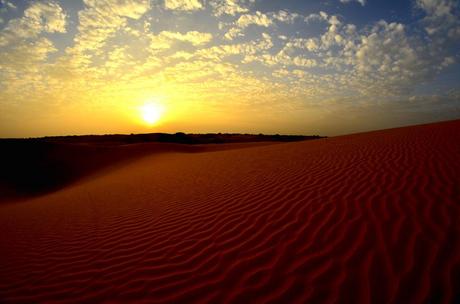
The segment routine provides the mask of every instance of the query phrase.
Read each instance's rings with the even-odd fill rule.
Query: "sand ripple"
[[[0,206],[0,298],[2,303],[27,302],[101,302],[105,301],[163,303],[200,302],[231,303],[260,302],[295,303],[452,303],[460,299],[460,121],[449,122],[366,133],[312,141],[191,154],[174,152],[151,156],[45,196],[20,203]]]

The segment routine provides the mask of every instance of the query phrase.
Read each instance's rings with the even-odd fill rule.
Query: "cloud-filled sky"
[[[16,137],[73,134],[157,132],[214,132],[287,133],[332,135],[442,120],[460,118],[460,6],[457,0],[337,0],[315,1],[281,0],[82,0],[16,1],[0,0],[0,137]],[[158,124],[147,126],[139,117],[139,107],[147,103],[160,104],[165,111]]]

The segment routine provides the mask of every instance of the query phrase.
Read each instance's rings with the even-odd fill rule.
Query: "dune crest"
[[[159,303],[206,302],[222,303],[270,302],[287,303],[451,303],[460,300],[460,187],[460,120],[448,122],[378,131],[304,142],[286,143],[210,153],[186,153],[168,152],[140,158],[118,168],[68,186],[55,192],[20,203],[0,205],[0,298],[3,303],[60,301],[73,303],[106,301]]]

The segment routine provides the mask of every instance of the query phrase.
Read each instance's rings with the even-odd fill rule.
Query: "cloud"
[[[55,2],[38,2],[33,5],[25,11],[25,17],[29,19],[29,22],[39,25],[43,27],[44,31],[51,33],[56,32],[64,33],[66,31],[65,26],[66,24],[65,15],[61,7]]]
[[[271,54],[266,51],[270,50],[273,46],[273,44],[270,35],[266,34],[263,34],[264,42],[265,40],[266,45],[270,45],[270,47],[263,49],[262,52],[254,52],[250,54],[246,54],[244,62],[259,62],[269,67],[279,66],[283,66],[285,67],[290,66],[306,68],[317,66],[317,61],[314,59],[309,57],[304,54],[295,55],[293,51],[294,48],[300,48],[300,49],[304,47],[305,39],[299,39],[297,38],[288,40],[283,48],[279,52],[275,54]]]
[[[240,28],[245,28],[249,26],[250,25],[255,25],[264,27],[268,27],[273,23],[271,19],[265,14],[262,13],[256,10],[255,14],[247,14],[240,16],[236,23]]]
[[[420,66],[422,62],[418,56],[416,51],[410,44],[405,32],[404,25],[397,23],[389,23],[382,21],[375,26],[370,35],[362,37],[361,42],[356,49],[356,66],[358,71],[368,74],[371,72],[377,72],[388,80],[403,81],[408,77],[410,78],[417,73],[423,71]]]
[[[47,59],[49,53],[57,51],[52,42],[44,37],[40,38],[27,44],[21,44],[14,47],[12,51],[2,54],[2,59],[0,63],[0,69],[4,71],[8,70],[12,72],[18,72],[27,71],[40,72],[40,67],[39,65]]]
[[[45,2],[37,2],[32,4],[24,11],[24,15],[19,18],[10,20],[5,27],[0,33],[0,47],[10,43],[19,42],[24,39],[30,39],[35,38],[40,34],[44,32],[53,33],[57,32],[62,33],[66,32],[66,16],[63,10],[59,5],[59,4],[53,1],[49,1]]]
[[[272,15],[274,19],[278,20],[278,21],[286,23],[291,24],[297,19],[301,17],[301,15],[296,13],[292,13],[284,10],[281,10],[276,13]]]
[[[356,2],[360,3],[363,6],[365,6],[366,2],[366,0],[340,0],[341,3],[345,3]]]
[[[79,21],[78,32],[74,39],[74,47],[67,49],[67,53],[77,55],[87,51],[95,51],[101,48],[109,37],[113,36],[119,29],[126,25],[127,18],[134,19],[138,19],[145,14],[150,7],[150,0],[120,0],[115,2],[108,0],[84,0],[86,7],[78,13]]]
[[[46,91],[48,76],[46,70],[48,66],[48,59],[50,54],[58,51],[52,41],[43,35],[46,33],[66,33],[66,14],[57,2],[51,1],[31,3],[24,11],[22,17],[11,19],[0,32],[0,50],[2,55],[0,58],[0,82],[2,85],[3,96],[9,96],[18,95],[17,92],[21,92],[20,96],[14,99],[26,99],[31,97],[35,93],[38,95]],[[10,4],[9,9],[15,9]]]
[[[451,15],[455,7],[455,5],[454,1],[448,0],[416,0],[416,5],[422,9],[429,15],[431,15],[437,17],[441,17]]]
[[[15,10],[17,9],[16,5],[15,5],[10,1],[4,0],[0,0],[0,12],[5,12],[9,10]]]
[[[309,15],[304,17],[304,22],[309,23],[315,21],[320,21],[327,20],[328,16],[328,14],[322,11],[318,12],[320,13],[313,13]]]
[[[232,55],[242,55],[244,59],[244,57],[253,56],[257,54],[262,54],[273,47],[273,43],[270,35],[264,33],[261,38],[244,43],[232,44],[224,44],[210,47],[210,48],[198,50],[195,55],[200,58],[209,59],[221,62],[225,58]]]
[[[167,50],[171,49],[176,41],[187,42],[196,47],[204,45],[212,40],[213,37],[212,34],[195,31],[191,31],[184,33],[168,31],[162,31],[157,35],[151,34],[147,34],[150,40],[150,50],[155,51]],[[176,54],[175,58],[182,58],[189,57],[186,52],[181,52],[183,53]]]
[[[239,27],[233,27],[228,30],[226,34],[225,32],[224,38],[228,40],[232,40],[234,38],[239,36],[243,36],[242,29]]]
[[[326,31],[319,35],[309,38],[288,37],[278,54],[264,54],[256,56],[252,56],[251,61],[259,61],[268,66],[283,66],[289,69],[283,69],[283,76],[288,70],[290,75],[286,79],[297,78],[299,87],[305,87],[306,75],[311,78],[311,74],[288,68],[307,69],[314,68],[321,71],[318,77],[319,81],[315,89],[318,96],[327,93],[328,88],[333,89],[337,95],[346,94],[351,94],[355,96],[371,96],[378,94],[383,98],[392,98],[410,93],[418,84],[429,82],[446,67],[455,64],[455,51],[446,47],[454,42],[447,34],[441,35],[428,43],[424,38],[413,34],[409,35],[405,25],[400,23],[389,23],[382,20],[359,30],[354,24],[347,24],[336,16],[321,12],[310,16],[308,21],[317,20],[325,20],[328,24]]]
[[[203,8],[203,6],[200,0],[165,0],[165,6],[167,9],[174,10],[191,11],[195,10],[199,10]]]
[[[317,50],[319,46],[318,43],[317,39],[315,39],[309,38],[311,39],[307,39],[306,43],[305,41],[305,46],[309,51],[313,51]]]
[[[219,17],[225,14],[225,15],[229,15],[233,16],[239,13],[245,13],[249,11],[249,9],[237,0],[217,0],[213,1],[209,1],[210,5],[214,8],[214,11],[215,15]]]
[[[58,51],[51,41],[43,37],[39,37],[26,43],[17,43],[6,51],[2,51],[2,56],[0,60],[0,83],[2,83],[2,94],[0,94],[0,106],[3,102],[35,100],[36,97],[47,93],[49,88],[48,84],[49,75],[46,73],[47,61],[49,54]],[[10,99],[2,100],[5,96],[15,96]],[[53,90],[57,88],[53,86]]]
[[[212,34],[208,33],[204,33],[196,31],[191,31],[187,32],[184,34],[178,32],[174,32],[164,31],[159,34],[160,37],[172,40],[176,40],[186,42],[188,42],[195,46],[202,45],[208,43],[212,38]]]
[[[454,57],[450,56],[449,57],[445,57],[441,64],[442,67],[447,67],[454,64],[456,61]]]
[[[264,27],[268,27],[273,24],[273,20],[267,15],[258,11],[253,14],[246,14],[242,15],[238,18],[234,24],[234,27],[230,28],[224,36],[227,40],[231,40],[236,37],[243,35],[243,30],[249,26],[254,25]]]
[[[431,36],[438,36],[438,41],[443,42],[442,38],[446,36],[451,39],[460,39],[460,19],[459,17],[460,11],[458,2],[451,0],[416,0],[416,7],[424,11],[426,15],[422,21],[426,32]]]
[[[119,17],[127,17],[133,19],[139,19],[150,7],[150,0],[119,0],[115,1],[107,0],[83,0],[87,8],[81,12],[93,10],[95,14],[94,15],[102,18],[104,17],[108,18],[112,15]],[[95,19],[96,23],[101,20],[96,20]],[[84,21],[88,23],[88,20]]]

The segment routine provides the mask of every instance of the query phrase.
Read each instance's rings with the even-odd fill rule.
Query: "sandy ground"
[[[201,148],[193,153],[178,149],[164,149],[91,174],[48,194],[28,198],[21,202],[3,202],[0,206],[0,302],[123,302],[174,303],[191,302],[361,303],[451,303],[460,300],[460,120],[448,122],[371,132],[311,141],[264,145],[238,146],[232,149]]]

